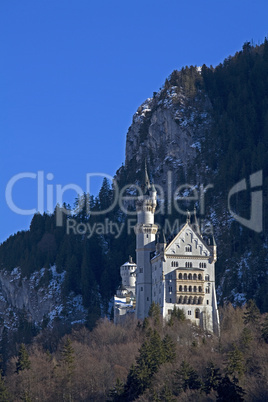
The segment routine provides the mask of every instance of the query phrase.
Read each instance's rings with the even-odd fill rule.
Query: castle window
[[[188,277],[189,280],[192,280],[192,274],[189,274]]]
[[[189,286],[189,292],[192,292],[192,286]]]
[[[188,311],[188,315],[191,315],[191,311]]]
[[[182,279],[182,273],[179,274],[179,279]]]
[[[198,280],[202,280],[202,275],[200,274],[198,274]]]
[[[194,292],[197,292],[197,287],[195,285],[193,289],[194,289]]]
[[[207,300],[207,305],[209,305],[209,300]]]
[[[187,245],[186,247],[185,245],[185,252],[191,252],[192,250],[192,249],[191,245]]]
[[[187,292],[187,286],[184,286],[184,292]]]
[[[206,293],[208,293],[209,295],[210,291],[210,288],[208,288],[210,287],[206,288]]]
[[[178,262],[176,262],[176,267],[178,267]]]
[[[209,275],[206,275],[205,278],[206,281],[209,281]]]
[[[184,280],[187,280],[187,274],[185,272],[184,276]]]
[[[202,292],[202,287],[200,285],[198,288],[198,292],[202,293],[200,292]]]
[[[182,289],[182,286],[179,286],[179,290],[181,293]]]
[[[197,309],[195,311],[195,318],[199,319],[200,317],[200,311],[201,310]]]
[[[197,275],[195,273],[193,276],[193,280],[197,280]]]

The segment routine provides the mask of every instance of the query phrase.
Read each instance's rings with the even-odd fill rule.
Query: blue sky
[[[154,0],[117,1],[63,0],[0,0],[0,135],[1,141],[0,156],[0,243],[13,233],[28,228],[32,216],[15,213],[8,206],[5,197],[5,189],[13,176],[27,171],[32,177],[18,179],[12,188],[12,199],[15,205],[22,209],[37,209],[37,171],[44,172],[44,196],[48,187],[54,192],[57,184],[62,186],[73,183],[86,190],[86,174],[102,172],[113,176],[124,160],[126,134],[134,113],[142,102],[158,90],[172,71],[186,65],[216,65],[242,48],[243,42],[253,40],[256,44],[261,43],[268,34],[268,0],[254,2],[245,0],[206,1]],[[64,200],[71,202],[75,197],[75,192],[70,190],[65,193]],[[97,184],[96,179],[93,186],[96,192]],[[48,207],[45,199],[44,210]]]

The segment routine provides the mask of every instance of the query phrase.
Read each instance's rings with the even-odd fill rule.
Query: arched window
[[[189,280],[192,280],[192,274],[189,274],[188,277]]]
[[[199,319],[200,317],[200,310],[197,308],[195,311],[195,318]]]
[[[180,293],[182,290],[182,286],[180,284],[179,289]]]
[[[202,280],[202,275],[200,274],[198,274],[198,280]]]
[[[194,286],[194,292],[197,292],[197,288],[198,287]]]
[[[184,286],[184,292],[187,292],[187,286]]]
[[[185,272],[184,276],[184,280],[187,280],[187,274]]]
[[[182,273],[179,274],[179,279],[182,279]]]
[[[192,286],[189,286],[189,292],[192,292]]]
[[[195,273],[193,276],[193,280],[197,280],[197,275]]]
[[[178,262],[176,262],[176,267],[178,267]]]
[[[205,281],[209,281],[209,275],[206,275],[205,277]]]
[[[200,285],[198,288],[198,292],[201,293],[202,291],[202,287]]]
[[[186,245],[185,248],[185,252],[191,252],[192,250],[192,249],[191,245]]]

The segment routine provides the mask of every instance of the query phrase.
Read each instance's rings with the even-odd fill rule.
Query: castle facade
[[[142,320],[147,317],[152,302],[159,304],[163,318],[168,320],[174,307],[182,309],[187,319],[211,333],[219,334],[219,322],[215,286],[215,263],[217,259],[217,248],[213,235],[210,240],[205,240],[201,234],[195,215],[195,223],[191,224],[189,214],[185,224],[179,232],[170,240],[166,241],[164,233],[158,233],[158,227],[154,222],[154,216],[157,203],[157,195],[154,185],[150,183],[147,173],[145,171],[145,186],[143,195],[139,196],[136,203],[137,223],[135,228],[136,236],[136,265],[131,261],[121,266],[122,287],[118,289],[114,304],[115,322],[119,322],[119,318],[128,313],[135,314],[138,319]],[[135,289],[133,285],[135,280]]]

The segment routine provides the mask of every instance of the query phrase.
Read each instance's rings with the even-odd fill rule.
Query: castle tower
[[[154,217],[155,209],[157,204],[156,199],[156,191],[154,185],[150,183],[148,176],[146,165],[145,166],[144,188],[143,195],[139,196],[136,203],[137,219],[137,223],[135,227],[136,239],[136,261],[137,265],[136,278],[136,317],[139,319],[144,319],[148,314],[150,306],[152,302],[152,284],[151,257],[151,253],[155,251],[155,236],[159,227],[154,224]]]

